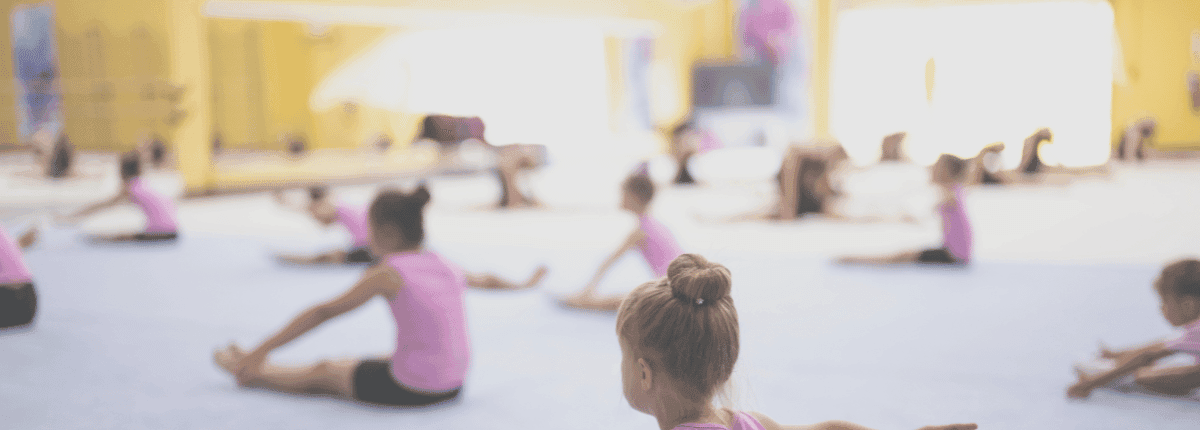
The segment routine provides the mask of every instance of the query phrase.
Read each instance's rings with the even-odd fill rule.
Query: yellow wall
[[[130,149],[141,135],[154,132],[165,133],[167,129],[162,119],[165,115],[167,103],[160,97],[158,82],[165,76],[167,68],[165,42],[167,35],[166,6],[161,2],[130,0],[113,0],[102,2],[83,0],[58,0],[53,2],[57,52],[60,67],[63,98],[64,130],[75,144],[82,148],[118,150]],[[0,93],[0,140],[15,144],[17,118],[14,75],[11,50],[11,14],[16,6],[43,3],[39,1],[10,1],[2,4],[5,17],[0,24],[0,47],[5,54],[0,62],[4,78],[14,83]]]
[[[339,107],[313,113],[306,103],[315,85],[338,66],[392,31],[404,31],[379,27],[340,25],[332,27],[321,37],[312,36],[305,24],[276,22],[255,23],[238,20],[213,19],[211,27],[214,126],[229,147],[278,148],[278,139],[283,133],[303,132],[314,148],[337,148],[356,147],[381,132],[390,134],[397,143],[404,144],[417,134],[421,112],[389,112],[362,105],[350,110]],[[690,63],[700,59],[726,58],[732,54],[732,0],[716,0],[690,3],[673,0],[613,0],[590,2],[562,2],[550,0],[489,0],[472,2],[469,6],[439,1],[418,0],[384,3],[422,9],[457,10],[482,10],[579,16],[601,16],[656,20],[664,29],[654,48],[656,55],[677,71],[681,82],[690,82]],[[254,64],[242,54],[248,49],[245,33],[258,34],[260,70],[255,75]],[[611,72],[621,70],[618,46],[607,49]],[[620,73],[609,73],[614,103],[619,103]],[[261,113],[248,105],[261,99]],[[682,110],[674,115],[677,119],[687,113]],[[679,106],[687,106],[691,102],[685,99]]]
[[[1187,91],[1186,75],[1188,71],[1200,71],[1200,61],[1193,57],[1190,45],[1193,32],[1200,32],[1200,4],[1194,0],[1112,0],[1127,80],[1124,84],[1114,84],[1113,101],[1113,142],[1117,141],[1124,126],[1136,119],[1147,115],[1155,117],[1159,123],[1158,134],[1155,139],[1155,146],[1164,149],[1200,146],[1200,116],[1191,109]]]
[[[340,107],[313,113],[307,101],[316,83],[342,63],[395,29],[363,26],[335,26],[322,36],[313,36],[305,24],[286,22],[255,22],[205,18],[200,15],[203,0],[54,0],[57,49],[62,77],[64,130],[79,148],[123,151],[131,148],[147,133],[160,133],[180,151],[180,168],[189,189],[212,187],[210,143],[213,133],[219,133],[228,147],[278,148],[281,134],[303,132],[313,147],[355,147],[380,132],[390,133],[397,144],[405,144],[417,131],[420,112],[387,112],[363,106],[349,110]],[[733,0],[686,2],[674,0],[601,0],[589,2],[563,2],[556,0],[479,0],[468,4],[435,0],[375,2],[421,9],[464,10],[643,19],[658,22],[664,29],[653,51],[685,84],[690,82],[690,65],[697,60],[732,56]],[[0,144],[17,143],[15,86],[0,91]],[[0,49],[11,54],[11,30],[8,18],[0,21]],[[12,57],[0,54],[0,76],[13,81]],[[9,14],[18,4],[36,4],[40,1],[0,0],[0,8]],[[181,123],[169,125],[166,119],[174,106],[187,112]],[[171,83],[186,88],[178,102],[165,98]],[[691,101],[682,99],[677,117],[682,117]],[[613,74],[609,85],[620,85],[619,75]]]

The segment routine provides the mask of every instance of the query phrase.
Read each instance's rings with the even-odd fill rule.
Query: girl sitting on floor
[[[347,204],[329,196],[329,190],[324,186],[313,186],[308,189],[309,201],[305,204],[299,204],[287,201],[282,192],[275,192],[274,197],[280,205],[308,215],[322,225],[327,227],[336,223],[345,227],[352,239],[352,243],[348,250],[336,250],[313,256],[280,255],[279,260],[296,264],[309,264],[372,263],[376,260],[369,250],[369,235],[366,208]]]
[[[36,242],[38,232],[36,227],[31,227],[15,243],[8,235],[4,228],[0,225],[0,328],[24,326],[31,323],[36,313],[37,303],[37,298],[31,274],[23,259],[22,250],[31,246]]]
[[[146,216],[146,226],[144,232],[97,236],[92,239],[103,242],[168,241],[177,240],[176,210],[173,202],[167,197],[160,194],[148,186],[141,177],[142,172],[141,161],[137,152],[128,152],[121,157],[120,164],[121,187],[116,195],[111,198],[86,207],[64,218],[69,222],[75,222],[98,211],[129,201],[137,205]]]
[[[880,257],[844,257],[838,261],[843,264],[895,264],[912,263],[967,264],[971,261],[972,243],[971,227],[962,200],[962,184],[967,168],[965,161],[953,155],[942,154],[932,168],[932,180],[941,191],[942,200],[938,207],[943,229],[943,245],[939,248],[917,251],[908,251],[893,255]]]
[[[632,408],[655,417],[661,430],[713,429],[752,430],[806,429],[811,430],[867,430],[861,426],[847,422],[831,421],[808,426],[783,426],[761,414],[714,408],[713,399],[729,380],[738,357],[740,332],[737,313],[730,295],[731,275],[728,269],[694,254],[683,254],[670,263],[667,277],[637,286],[620,306],[616,328],[622,355],[621,371],[624,396]],[[943,426],[925,427],[924,430],[968,430],[978,428],[973,423]]]
[[[630,212],[638,217],[638,225],[612,255],[602,264],[589,284],[580,292],[565,299],[563,304],[578,308],[611,311],[615,311],[625,295],[598,296],[595,291],[600,281],[614,263],[628,251],[637,248],[645,259],[656,277],[665,276],[670,262],[682,252],[671,232],[664,225],[649,214],[649,208],[655,192],[655,187],[648,175],[646,165],[642,164],[638,170],[623,182],[621,208]]]
[[[1102,359],[1107,360],[1106,369],[1093,373],[1076,367],[1078,381],[1066,391],[1068,396],[1076,398],[1088,397],[1093,390],[1113,383],[1132,375],[1131,383],[1155,393],[1177,396],[1184,396],[1200,387],[1200,364],[1170,367],[1154,367],[1157,361],[1178,353],[1193,355],[1200,362],[1200,261],[1189,259],[1168,264],[1154,283],[1154,287],[1160,298],[1162,314],[1171,325],[1182,328],[1184,332],[1175,339],[1157,342],[1138,348],[1114,352],[1102,347],[1100,354]]]
[[[328,394],[368,403],[399,406],[432,404],[453,398],[459,394],[468,368],[469,345],[463,298],[468,284],[461,271],[440,255],[424,248],[423,209],[431,197],[423,185],[411,194],[385,190],[375,200],[369,210],[371,251],[380,257],[380,263],[368,269],[359,281],[339,297],[305,310],[279,332],[248,352],[233,344],[214,353],[215,362],[237,379],[239,385],[264,388],[292,393]],[[390,359],[357,359],[323,360],[309,366],[289,367],[267,362],[268,354],[328,321],[357,308],[377,296],[387,301],[396,325],[396,346]]]

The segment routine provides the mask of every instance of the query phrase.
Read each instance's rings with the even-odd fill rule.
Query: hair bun
[[[431,195],[425,182],[426,181],[421,181],[418,186],[416,190],[410,194],[411,198],[415,199],[419,206],[423,206],[422,207],[430,201]]]
[[[694,306],[701,306],[714,303],[725,298],[730,294],[731,286],[731,272],[722,265],[710,262],[699,254],[683,254],[671,262],[668,269],[668,282],[674,297]]]

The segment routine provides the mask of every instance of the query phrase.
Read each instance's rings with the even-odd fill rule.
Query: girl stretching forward
[[[145,232],[98,236],[93,239],[104,242],[157,241],[173,241],[177,238],[176,211],[172,200],[152,190],[141,178],[142,170],[138,152],[127,152],[121,158],[120,165],[121,187],[117,194],[111,198],[94,204],[66,217],[66,221],[77,221],[81,218],[126,201],[130,201],[138,206],[147,217]]]
[[[352,246],[347,250],[336,250],[314,256],[280,255],[279,260],[296,264],[332,264],[373,263],[375,259],[369,248],[369,238],[366,208],[349,205],[338,201],[330,196],[327,188],[323,186],[313,186],[308,189],[309,200],[307,204],[297,204],[287,201],[281,192],[274,193],[275,200],[284,207],[308,214],[319,223],[327,227],[336,223],[343,225],[352,237]]]
[[[966,161],[952,155],[942,154],[932,168],[932,181],[941,189],[942,201],[937,208],[942,220],[943,232],[943,247],[928,250],[903,252],[892,256],[876,257],[844,257],[838,261],[843,264],[898,264],[909,263],[968,264],[971,258],[972,242],[972,232],[962,201],[962,184],[966,171]]]
[[[279,332],[247,353],[234,344],[214,353],[214,360],[242,385],[295,393],[327,394],[381,405],[425,405],[451,399],[459,394],[468,367],[469,345],[463,299],[467,284],[461,270],[436,253],[424,249],[423,209],[430,197],[426,188],[421,187],[410,195],[395,191],[383,191],[370,207],[371,237],[369,246],[381,263],[369,268],[360,280],[341,296],[304,311]],[[397,344],[390,360],[360,359],[325,360],[304,367],[287,367],[266,362],[269,353],[330,320],[359,307],[378,295],[387,301],[396,325]]]
[[[368,210],[371,252],[380,257],[380,263],[368,268],[361,279],[341,296],[304,311],[279,332],[248,353],[233,344],[214,353],[215,362],[235,377],[240,385],[303,394],[326,394],[381,405],[426,405],[452,399],[460,392],[468,365],[469,348],[463,298],[466,287],[499,288],[485,276],[470,280],[454,265],[438,254],[424,248],[423,210],[431,196],[423,185],[410,195],[391,190],[380,193]],[[396,346],[390,359],[358,359],[324,360],[308,366],[290,367],[267,363],[267,354],[324,323],[361,306],[377,295],[387,301],[396,325]]]
[[[609,311],[616,311],[625,295],[621,294],[602,297],[597,296],[595,291],[601,279],[615,262],[628,251],[637,248],[645,259],[656,277],[666,276],[669,263],[682,252],[674,237],[665,226],[649,214],[649,206],[655,193],[655,186],[647,174],[644,163],[635,173],[626,179],[622,186],[623,195],[620,207],[638,216],[638,225],[630,234],[622,245],[602,264],[589,284],[579,293],[564,300],[565,305],[579,308]]]
[[[737,313],[730,295],[731,275],[728,269],[694,254],[684,254],[670,263],[667,277],[637,286],[620,306],[616,329],[622,354],[621,369],[624,395],[631,407],[655,417],[661,430],[713,429],[748,430],[807,429],[812,430],[867,430],[863,427],[850,423],[833,421],[807,426],[783,426],[760,414],[714,408],[713,398],[729,380],[739,353],[739,329]],[[974,423],[944,426],[926,427],[925,430],[966,430],[978,428]]]
[[[1161,301],[1161,310],[1165,318],[1171,325],[1182,328],[1184,332],[1173,340],[1156,342],[1139,348],[1121,351],[1111,351],[1102,347],[1101,358],[1109,361],[1107,369],[1092,374],[1077,367],[1078,382],[1068,389],[1068,397],[1085,398],[1094,390],[1133,375],[1132,382],[1152,392],[1169,395],[1184,396],[1200,387],[1200,364],[1174,367],[1154,367],[1156,361],[1178,353],[1190,354],[1200,360],[1200,260],[1182,260],[1166,266],[1154,284]]]
[[[0,328],[23,326],[31,323],[36,313],[37,299],[30,272],[22,257],[22,249],[30,247],[37,240],[37,227],[32,227],[15,242],[11,240],[4,228],[0,225]]]

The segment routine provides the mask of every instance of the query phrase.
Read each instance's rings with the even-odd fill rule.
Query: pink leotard
[[[366,248],[369,244],[369,227],[366,210],[364,208],[343,204],[338,204],[336,208],[338,222],[345,226],[351,235],[354,247],[359,248]]]
[[[1167,348],[1173,350],[1190,354],[1200,360],[1200,319],[1182,327],[1183,333],[1175,339],[1166,342]]]
[[[734,412],[732,427],[726,427],[718,424],[706,423],[689,423],[676,426],[672,430],[703,429],[738,430],[765,430],[765,427],[756,419],[752,416],[744,412]]]
[[[965,210],[963,206],[961,187],[955,186],[954,190],[955,198],[953,203],[945,203],[938,208],[942,219],[944,247],[960,262],[966,263],[970,262],[972,247],[972,234],[970,224]]]
[[[712,132],[707,131],[703,131],[700,136],[700,140],[698,150],[699,153],[706,153],[710,151],[722,148],[722,144]]]
[[[427,392],[443,392],[461,387],[467,370],[469,357],[469,343],[464,308],[465,277],[460,270],[436,253],[425,251],[417,253],[394,253],[384,259],[403,278],[403,285],[389,304],[397,326],[397,343],[392,359],[392,375],[403,385]]]
[[[0,226],[0,284],[23,284],[29,282],[32,278],[29,270],[23,260],[21,249],[18,244],[9,237],[3,226]]]
[[[672,234],[663,224],[647,214],[639,217],[639,229],[644,233],[645,238],[638,248],[656,276],[666,276],[670,262],[683,253]]]
[[[127,190],[132,201],[141,208],[147,219],[145,231],[149,233],[173,233],[177,231],[175,216],[175,209],[173,202],[149,188],[141,178],[134,178],[128,181]]]

